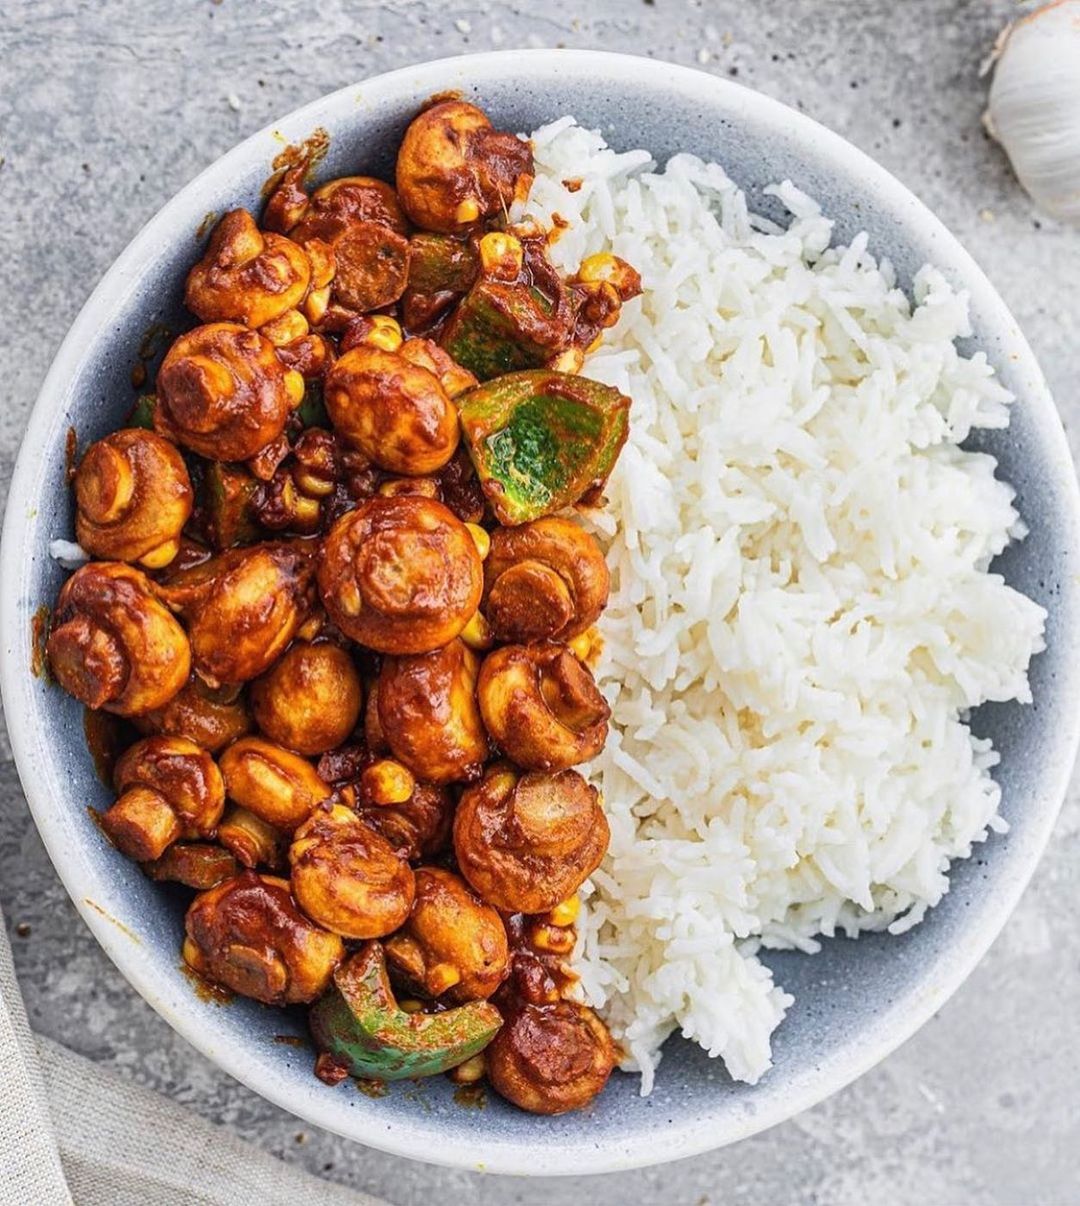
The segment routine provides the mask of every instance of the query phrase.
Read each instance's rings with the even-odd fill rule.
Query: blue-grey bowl
[[[774,100],[702,73],[646,59],[581,51],[516,51],[456,58],[392,72],[322,98],[248,139],[193,181],[144,228],[100,283],[60,348],[30,419],[8,500],[2,551],[2,694],[15,756],[31,809],[54,864],[80,912],[121,972],[171,1025],[221,1067],[270,1100],[319,1126],[399,1155],[507,1174],[602,1172],[687,1156],[737,1140],[795,1114],[857,1077],[910,1036],[957,988],[998,933],[1032,873],[1063,797],[1077,744],[1080,688],[1077,489],[1061,425],[1031,352],[1004,304],[972,259],[929,211],[888,173],[841,138]],[[224,1007],[200,999],[181,970],[182,898],[150,882],[106,842],[86,810],[109,802],[84,745],[81,708],[31,671],[31,623],[36,609],[53,601],[65,574],[47,553],[50,538],[72,536],[72,504],[64,482],[66,432],[73,425],[83,446],[119,425],[133,401],[130,371],[144,334],[156,322],[179,328],[184,277],[199,250],[205,215],[241,205],[256,208],[274,155],[322,125],[332,136],[321,177],[361,172],[389,177],[402,131],[422,100],[448,88],[478,100],[501,126],[525,132],[568,112],[601,131],[616,148],[648,147],[660,161],[681,150],[721,161],[760,211],[776,213],[762,187],[788,177],[823,203],[841,241],[866,228],[874,250],[890,256],[905,287],[920,264],[930,260],[970,293],[974,336],[1017,399],[1009,429],[980,436],[1014,486],[1031,534],[1001,557],[995,568],[1048,609],[1047,648],[1032,664],[1033,706],[989,706],[976,712],[972,726],[998,746],[1008,835],[993,837],[953,871],[950,894],[920,927],[900,938],[833,940],[815,958],[785,953],[768,959],[797,1002],[775,1037],[775,1068],[755,1087],[732,1083],[719,1064],[682,1039],[669,1040],[653,1095],[640,1098],[637,1077],[617,1075],[592,1110],[552,1120],[526,1115],[492,1097],[484,1110],[464,1108],[444,1078],[392,1086],[388,1096],[371,1100],[347,1084],[331,1090],[313,1077],[311,1053],[279,1038],[304,1033],[303,1018],[241,1000]]]

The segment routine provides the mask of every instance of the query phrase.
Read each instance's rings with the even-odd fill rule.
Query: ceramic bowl
[[[1078,495],[1062,428],[1037,365],[1012,316],[969,255],[908,189],[843,139],[772,99],[697,71],[640,58],[581,51],[517,51],[456,58],[395,71],[319,99],[245,141],[187,186],[144,228],[99,284],[56,356],[30,420],[10,491],[2,550],[3,698],[15,756],[33,815],[56,868],[87,924],[126,978],[177,1031],[239,1081],[311,1123],[401,1156],[505,1173],[542,1174],[610,1171],[692,1155],[739,1139],[797,1113],[857,1077],[910,1036],[955,990],[999,932],[1035,866],[1063,796],[1076,747],[1079,685]],[[152,883],[106,843],[87,810],[108,803],[84,743],[81,709],[74,700],[31,673],[31,623],[37,609],[54,600],[65,574],[47,553],[50,538],[72,536],[72,504],[64,482],[66,432],[74,426],[82,446],[120,425],[132,402],[131,367],[145,332],[156,322],[181,327],[183,280],[198,251],[205,217],[242,204],[257,209],[273,157],[321,125],[332,137],[320,178],[360,172],[392,177],[394,153],[406,124],[426,98],[449,88],[481,103],[499,126],[525,132],[568,112],[601,131],[616,148],[649,147],[660,162],[680,150],[720,160],[759,210],[779,216],[762,187],[788,177],[823,203],[841,241],[868,229],[873,251],[889,255],[906,287],[918,266],[930,260],[971,295],[975,347],[983,348],[1017,400],[1009,430],[979,435],[1016,488],[1031,535],[1000,558],[996,569],[1048,609],[1047,649],[1031,666],[1035,704],[980,708],[971,723],[998,747],[1008,836],[995,836],[952,872],[951,892],[924,923],[904,937],[830,941],[818,957],[779,953],[767,959],[797,1002],[775,1036],[775,1066],[755,1088],[731,1082],[720,1064],[678,1037],[668,1041],[654,1094],[640,1098],[638,1077],[618,1074],[592,1109],[552,1120],[520,1113],[491,1095],[485,1110],[463,1108],[446,1078],[400,1083],[375,1100],[348,1084],[331,1090],[313,1077],[311,1052],[279,1038],[304,1033],[303,1018],[241,1000],[224,1007],[199,999],[180,967],[183,897]]]

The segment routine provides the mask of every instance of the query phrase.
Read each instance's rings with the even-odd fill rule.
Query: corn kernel
[[[298,465],[293,471],[293,476],[299,490],[309,497],[320,498],[330,495],[334,489],[334,481],[320,476]]]
[[[294,406],[298,405],[302,402],[305,392],[305,383],[302,374],[295,370],[288,370],[285,374],[285,384],[286,390]]]
[[[466,225],[476,221],[480,214],[480,210],[478,202],[473,198],[465,198],[456,208],[454,215],[455,222],[462,225]]]
[[[558,354],[549,360],[548,367],[556,371],[573,374],[579,373],[584,363],[584,351],[578,347],[571,347]]]
[[[139,560],[140,564],[150,569],[159,569],[169,564],[180,551],[180,541],[176,539],[164,543],[143,555]]]
[[[579,267],[577,278],[581,283],[598,283],[608,281],[617,272],[617,264],[616,257],[609,253],[596,253],[583,260]]]
[[[485,272],[501,279],[514,280],[519,276],[523,266],[523,248],[521,242],[514,236],[503,232],[495,231],[484,235],[479,244],[479,253],[482,266]]]
[[[460,633],[461,640],[474,651],[481,651],[490,648],[492,644],[491,628],[482,613],[478,610],[473,615]]]
[[[553,926],[567,927],[573,925],[580,913],[580,896],[576,893],[565,900],[556,905],[548,914],[548,919]]]
[[[436,996],[441,994],[458,983],[461,978],[460,971],[450,963],[443,963],[437,965],[429,970],[425,978],[425,988]]]
[[[572,950],[576,940],[574,933],[571,929],[547,925],[539,925],[534,928],[530,935],[530,943],[535,950],[559,954],[568,954]]]
[[[424,1007],[421,1001],[414,999],[406,999],[398,1002],[399,1008],[404,1012],[410,1014],[414,1014],[422,1012]]]
[[[403,342],[403,334],[400,325],[394,318],[384,315],[373,315],[370,319],[373,325],[373,329],[366,342],[387,352],[396,352],[401,346]]]
[[[568,648],[586,665],[593,666],[603,648],[603,640],[598,628],[594,625],[568,642]]]
[[[325,315],[329,305],[330,297],[330,287],[329,285],[311,291],[304,303],[304,312],[309,321],[313,324],[319,323]]]
[[[447,1072],[448,1078],[454,1083],[463,1085],[476,1083],[486,1076],[486,1060],[483,1052],[479,1052]]]
[[[406,803],[412,796],[416,787],[415,779],[409,770],[400,763],[392,759],[380,759],[364,769],[360,777],[361,789],[365,799],[376,805],[387,806]]]
[[[308,617],[297,631],[297,636],[300,640],[311,641],[318,635],[324,625],[325,615],[321,610],[317,610]]]
[[[489,553],[491,541],[489,533],[482,526],[472,523],[465,523],[480,556],[481,560],[486,559]]]

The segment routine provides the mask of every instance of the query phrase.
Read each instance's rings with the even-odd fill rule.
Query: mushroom
[[[351,656],[338,645],[324,640],[317,643],[296,641],[274,665],[251,685],[252,712],[260,729],[272,741],[306,755],[320,754],[345,742],[356,725],[362,707],[362,692],[360,678]]]
[[[138,741],[118,760],[114,772],[114,783],[119,797],[100,817],[101,826],[119,849],[137,862],[158,859],[172,843],[181,838],[193,839],[211,837],[223,812],[225,796],[222,775],[208,752],[186,738],[157,736]]]
[[[278,234],[259,230],[253,217],[247,210],[240,208],[228,212],[215,226],[205,253],[188,274],[184,303],[202,322],[236,322],[255,329],[278,318],[301,303],[311,283],[311,264],[303,249],[290,239]]]
[[[398,931],[385,941],[384,947],[389,967],[409,990],[431,997],[443,996],[455,1004],[490,997],[508,976],[510,955],[505,927],[497,911],[479,899],[459,876],[440,867],[420,867],[415,872],[416,894],[409,917]]]
[[[409,124],[399,150],[396,168],[397,195],[410,219],[425,230],[452,234],[468,230],[484,220],[505,213],[513,202],[526,199],[533,180],[533,159],[530,144],[512,134],[494,130],[488,117],[478,107],[462,101],[446,100],[425,109]]]
[[[290,411],[303,400],[304,380],[299,372],[284,368],[272,343],[257,331],[235,323],[221,322],[200,326],[177,339],[167,353],[157,375],[157,405],[154,409],[154,425],[158,433],[211,460],[242,461],[252,458],[281,437]]]
[[[245,682],[262,674],[273,664],[296,635],[309,612],[313,568],[311,551],[305,546],[286,542],[271,542],[231,550],[168,577],[159,588],[167,603],[187,620],[195,668],[201,678],[211,687]]]
[[[309,817],[319,803],[331,797],[331,789],[319,776],[311,763],[288,750],[257,737],[243,737],[224,750],[219,760],[228,798],[249,811],[277,830],[291,833]]]
[[[478,683],[479,707],[489,734],[512,761],[527,769],[554,770],[567,768],[592,759],[604,747],[610,710],[584,663],[565,646],[554,644],[506,645],[487,655],[481,667]]]
[[[137,428],[118,430],[89,446],[75,474],[76,539],[92,557],[138,562],[149,568],[161,568],[173,560],[180,548],[180,534],[193,509],[193,492],[186,466],[175,446],[154,432]]]
[[[454,820],[453,841],[460,872],[484,901],[506,912],[545,913],[568,899],[601,862],[611,834],[596,790],[575,771],[522,774],[505,763],[490,767],[482,781],[463,792]]]
[[[492,532],[490,553],[485,562],[485,592],[481,607],[495,637],[500,641],[525,642],[544,640],[567,641],[585,631],[597,620],[607,602],[611,579],[597,540],[569,519],[552,516],[511,528],[499,527]]]
[[[439,649],[423,654],[383,658],[377,686],[377,704],[380,733],[396,757],[408,766],[418,778],[438,784],[477,779],[488,756],[488,744],[476,697],[479,662],[474,653],[458,638]]]
[[[426,497],[372,497],[337,521],[323,542],[317,576],[320,594],[330,618],[347,636],[379,652],[394,654],[420,653],[441,647],[458,635],[478,608],[482,587],[482,564],[469,529],[441,503]]]
[[[343,937],[353,939],[375,938],[395,931],[408,917],[415,891],[413,871],[386,840],[362,822],[351,810],[338,804],[316,811],[295,833],[289,851],[293,891],[300,906],[315,921]]]
[[[162,707],[181,690],[191,671],[191,651],[187,635],[160,600],[156,586],[139,570],[120,562],[93,562],[78,569],[64,585],[58,598],[46,650],[51,670],[60,685],[91,709],[102,709],[123,716],[133,716]]]
[[[188,738],[214,755],[235,739],[251,731],[252,721],[250,712],[242,696],[234,694],[232,688],[224,691],[210,689],[194,675],[173,698],[161,707],[132,718],[135,727],[144,735],[160,734]]]
[[[319,998],[330,984],[331,976],[346,954],[340,937],[319,928],[302,915],[293,900],[287,880],[246,871],[198,895],[187,910],[183,959],[200,975],[238,993],[272,1005],[307,1003]]]

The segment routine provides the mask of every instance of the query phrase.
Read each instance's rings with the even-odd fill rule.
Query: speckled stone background
[[[395,66],[449,54],[518,46],[583,46],[652,55],[733,77],[807,111],[879,159],[934,208],[981,262],[1031,339],[1058,400],[1075,452],[1080,451],[1080,235],[1036,215],[979,123],[986,88],[978,69],[998,30],[1021,7],[1006,0],[574,0],[563,3],[370,0],[5,0],[0,6],[0,338],[4,393],[0,408],[0,493],[5,490],[24,424],[39,384],[66,328],[103,272],[145,220],[185,182],[233,144],[275,117],[327,91]],[[1080,1201],[1080,931],[1071,909],[1080,903],[1080,784],[1074,784],[1047,856],[1013,921],[965,988],[915,1039],[864,1079],[798,1119],[728,1150],[657,1169],[584,1180],[486,1178],[398,1160],[309,1129],[223,1075],[179,1038],[128,988],[78,919],[37,840],[0,726],[0,891],[32,1024],[40,1031],[181,1101],[273,1153],[332,1179],[384,1195],[392,1203],[579,1203],[777,1204],[1066,1203]]]

